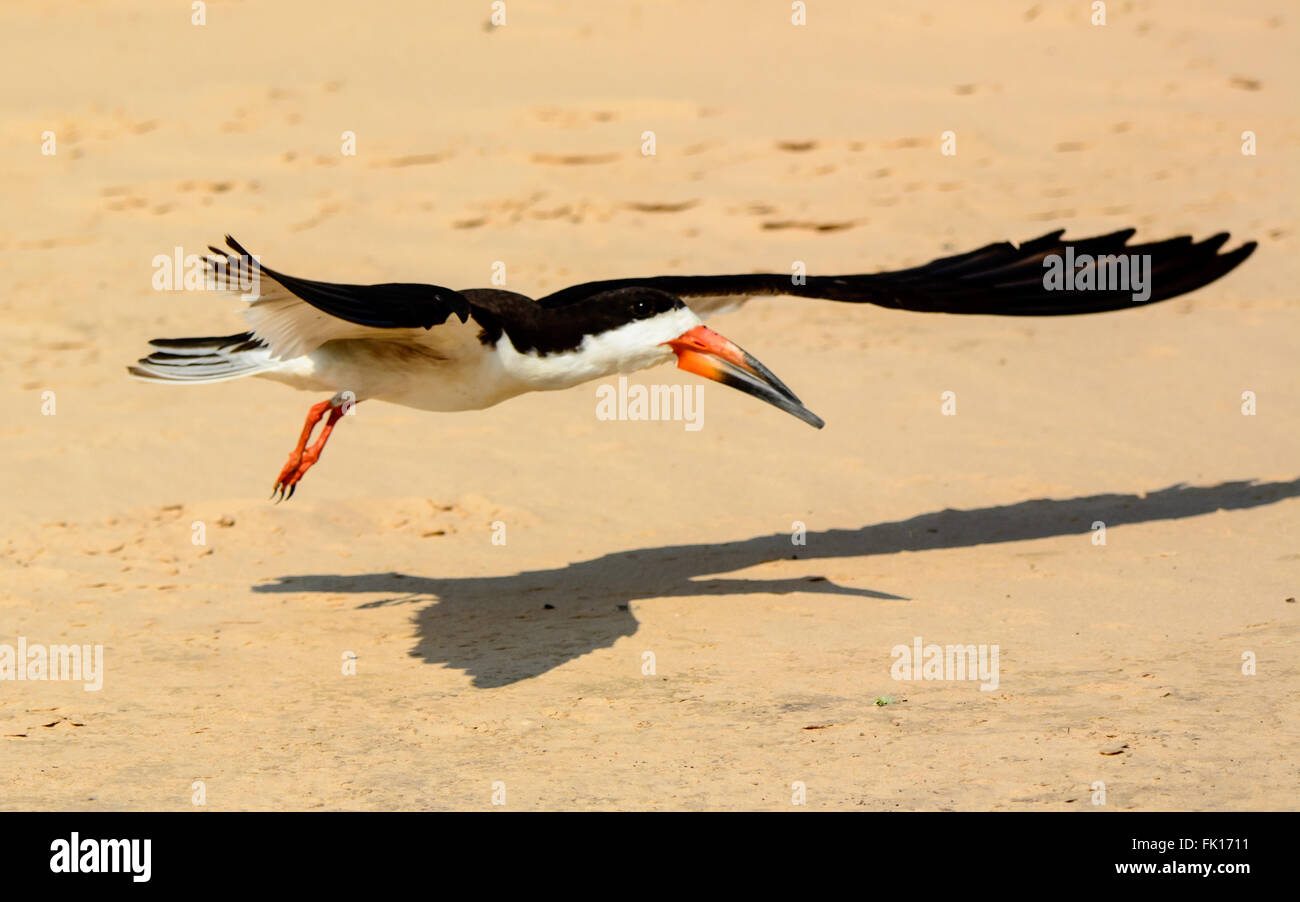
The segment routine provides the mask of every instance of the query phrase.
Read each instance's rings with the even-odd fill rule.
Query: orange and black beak
[[[805,408],[800,400],[776,376],[754,357],[721,335],[701,325],[666,343],[677,356],[679,368],[734,388],[763,400],[789,413],[816,428],[822,428],[825,422]]]

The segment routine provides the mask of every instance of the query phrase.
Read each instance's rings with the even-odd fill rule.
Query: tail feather
[[[199,338],[157,339],[150,341],[153,352],[127,368],[131,375],[144,381],[178,383],[200,383],[219,382],[251,375],[275,367],[278,362],[271,359],[269,348],[249,332],[231,335]]]

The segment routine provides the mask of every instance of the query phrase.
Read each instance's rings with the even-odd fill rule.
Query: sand
[[[489,26],[490,4],[208,3],[206,26],[191,25],[188,4],[51,2],[6,6],[2,262],[0,642],[103,645],[103,688],[65,681],[0,682],[0,808],[21,809],[335,809],[767,809],[1300,809],[1297,397],[1297,20],[1286,2],[1111,2],[1105,27],[1088,24],[1088,5],[1020,2],[810,3],[805,27],[781,4],[509,4],[505,27]],[[204,293],[154,291],[152,259],[234,235],[271,265],[307,278],[484,286],[503,262],[510,288],[535,295],[586,279],[679,272],[868,272],[1064,227],[1077,237],[1129,226],[1146,239],[1226,230],[1261,247],[1239,271],[1195,294],[1143,310],[1047,321],[932,316],[790,299],[761,300],[711,323],[772,367],[829,424],[822,432],[723,386],[704,387],[704,425],[597,420],[595,385],[517,399],[487,411],[437,416],[370,401],[359,405],[290,503],[265,500],[313,397],[259,379],[185,388],[132,383],[123,371],[153,337],[239,332],[238,302]],[[892,649],[923,643],[998,646],[997,688],[966,680],[894,680]],[[690,384],[691,377],[663,369],[632,382]],[[938,152],[943,131],[956,133],[957,155]],[[1242,155],[1242,132],[1255,132],[1258,154]]]

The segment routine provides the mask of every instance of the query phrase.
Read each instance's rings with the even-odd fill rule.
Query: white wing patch
[[[270,359],[283,362],[306,355],[328,342],[345,339],[379,339],[432,346],[431,330],[377,328],[359,325],[332,316],[303,301],[258,267],[252,291],[256,296],[251,298],[247,279],[251,277],[246,268],[241,273],[239,256],[229,255],[221,266],[221,258],[209,257],[212,286],[237,294],[249,302],[243,313],[254,336],[268,345]]]
[[[305,355],[329,341],[345,339],[380,338],[385,340],[417,342],[430,331],[422,329],[382,329],[358,325],[329,315],[290,294],[281,286],[263,275],[262,280],[264,291],[268,282],[274,285],[274,292],[269,295],[265,293],[243,312],[254,336],[269,345],[272,358],[286,360]]]

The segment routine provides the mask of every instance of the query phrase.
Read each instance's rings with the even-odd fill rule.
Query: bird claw
[[[273,489],[271,497],[277,503],[291,499],[295,493],[297,485],[318,458],[308,454],[292,457],[279,475]]]
[[[286,495],[286,489],[291,489],[302,476],[298,472],[302,462],[302,453],[290,454],[288,461],[278,475],[270,497],[279,503],[292,495]]]
[[[310,410],[297,446],[290,454],[287,462],[280,472],[274,485],[271,496],[277,503],[292,498],[296,490],[296,485],[310,468],[318,461],[335,424],[343,413],[343,408],[332,399],[313,406]],[[316,443],[310,446],[306,445],[316,425],[328,410],[329,418]]]

